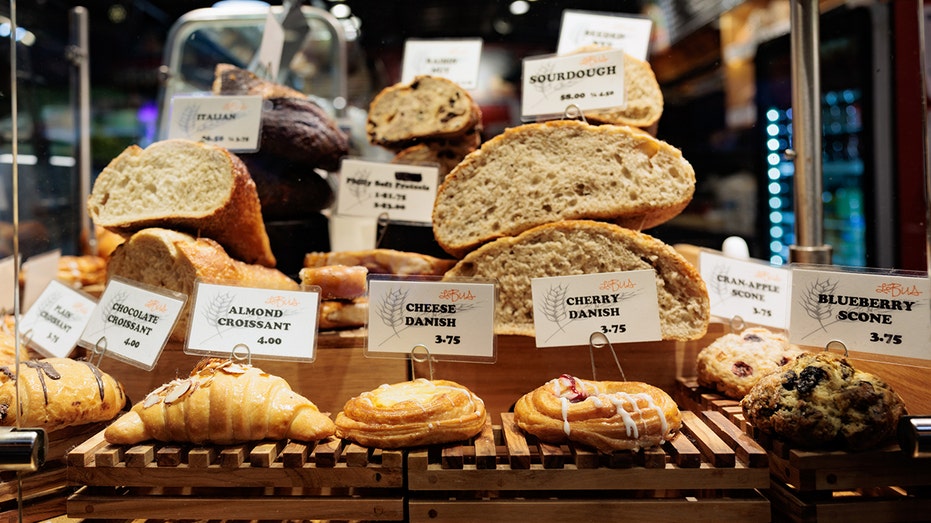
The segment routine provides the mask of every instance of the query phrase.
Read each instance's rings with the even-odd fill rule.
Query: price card
[[[262,96],[174,96],[171,101],[168,137],[202,142],[223,147],[236,152],[253,152],[258,150],[263,102]]]
[[[198,282],[195,287],[190,326],[185,352],[195,354],[218,355],[232,355],[236,346],[246,350],[254,358],[314,361],[319,303],[319,292],[293,291],[254,288]]]
[[[47,357],[65,358],[71,353],[86,327],[96,303],[91,297],[67,286],[60,281],[52,280],[40,295],[34,305],[22,316],[20,330],[24,335],[28,344]]]
[[[866,272],[850,272],[837,269],[800,266],[791,268],[790,342],[807,346],[826,347],[832,342],[839,341],[849,350],[885,355],[925,359],[931,359],[928,349],[931,344],[931,328],[929,302],[931,287],[927,276],[886,271]]]
[[[280,22],[270,9],[266,17],[261,40],[259,48],[254,59],[255,63],[253,68],[256,75],[260,78],[273,81],[277,79],[282,59],[285,37],[285,30],[281,21]],[[289,13],[295,3],[300,4],[300,2],[289,2],[285,7],[287,11],[285,17]]]
[[[572,54],[565,56],[527,58],[523,60],[522,99],[522,115],[524,119],[564,114],[569,106],[577,106],[581,111],[626,106],[626,96],[624,86],[624,53],[618,49],[590,53]]]
[[[562,17],[557,50],[558,54],[570,53],[589,45],[619,49],[636,58],[647,61],[652,28],[652,20],[644,16],[621,15],[573,10],[565,10]]]
[[[16,279],[15,260],[14,256],[9,256],[0,260],[0,306],[4,310],[11,311],[15,308],[14,292],[17,285]]]
[[[78,344],[95,352],[102,350],[106,355],[150,371],[157,361],[187,299],[185,295],[114,277],[110,279],[104,292],[92,313]]]
[[[531,281],[537,347],[573,346],[587,343],[592,333],[601,332],[611,343],[660,340],[662,338],[655,275],[653,270],[632,271],[538,278]]]
[[[699,254],[700,272],[708,290],[712,315],[729,320],[740,318],[747,322],[785,330],[787,326],[786,314],[789,298],[789,273],[787,269],[770,265],[761,261],[736,259],[702,250]]]
[[[386,214],[391,221],[432,224],[432,212],[438,186],[439,172],[437,167],[373,162],[350,159],[342,161],[339,180],[337,206],[340,215],[379,217]]]
[[[368,283],[370,308],[369,313],[367,355],[398,356],[409,356],[415,347],[422,345],[437,360],[493,362],[496,356],[494,330],[495,283],[485,281],[435,281],[420,279],[381,278],[370,277]]]
[[[409,84],[417,75],[428,75],[446,78],[458,84],[465,89],[475,89],[478,84],[478,79],[480,60],[483,43],[481,39],[443,39],[431,40],[409,39],[405,42],[401,81]]]

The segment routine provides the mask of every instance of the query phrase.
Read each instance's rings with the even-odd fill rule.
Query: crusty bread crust
[[[514,127],[484,143],[481,148],[467,156],[446,178],[438,190],[432,217],[435,238],[441,247],[458,259],[483,243],[504,236],[513,236],[532,227],[561,220],[590,219],[610,221],[639,230],[659,225],[680,213],[692,199],[695,186],[695,171],[678,149],[640,130],[625,126],[591,125],[577,121],[551,121]]]
[[[534,327],[531,280],[535,278],[649,269],[655,269],[662,339],[686,341],[701,338],[706,333],[710,317],[710,304],[706,287],[698,271],[670,246],[648,235],[612,224],[587,220],[552,222],[529,230],[515,237],[503,237],[480,247],[463,258],[443,278],[448,280],[463,276],[498,280],[498,299],[496,303],[495,330],[496,334],[534,336]]]
[[[370,104],[366,129],[369,140],[372,144],[398,150],[411,145],[418,140],[426,138],[436,139],[460,136],[472,130],[481,122],[481,110],[466,90],[451,80],[434,76],[417,76],[410,83],[395,84],[384,89],[375,96]]]
[[[664,98],[659,84],[649,63],[625,54],[624,61],[624,81],[626,106],[622,107],[593,110],[583,112],[584,116],[588,122],[595,124],[605,124],[626,125],[646,129],[653,129],[660,119],[664,108]]]
[[[104,168],[97,178],[87,203],[89,214],[95,224],[125,236],[148,227],[162,227],[185,231],[217,241],[234,257],[245,262],[274,267],[276,263],[265,228],[256,187],[246,167],[238,157],[223,148],[186,140],[165,140],[153,144],[144,149],[134,145],[127,148]]]
[[[157,228],[149,228],[136,233],[114,251],[108,264],[108,277],[118,276],[145,284],[191,295],[197,279],[222,283],[230,283],[259,288],[298,290],[300,285],[276,269],[242,262],[231,258],[217,242],[207,238],[195,238],[187,234],[172,230]],[[183,341],[187,334],[191,302],[187,301],[170,336],[171,341]]]

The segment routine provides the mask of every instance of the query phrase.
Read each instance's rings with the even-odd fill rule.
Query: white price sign
[[[655,272],[651,270],[622,272],[536,278],[531,281],[533,300],[536,343],[538,347],[551,347],[587,344],[592,333],[600,332],[611,342],[629,342],[662,340]]]
[[[913,276],[889,272],[849,272],[838,270],[792,267],[791,274],[790,342],[800,345],[826,347],[833,342],[841,342],[848,350],[912,358],[931,359],[927,349],[931,344],[931,328],[929,304],[931,285],[926,275]]]
[[[787,320],[786,315],[789,297],[789,271],[784,268],[772,266],[761,261],[740,260],[708,252],[703,250],[699,255],[700,272],[708,290],[712,315],[728,320],[739,318],[747,322],[777,328],[782,330],[786,329]]]
[[[395,278],[370,278],[368,282],[370,308],[369,313],[367,355],[411,355],[416,346],[423,345],[434,359],[495,361],[494,317],[495,297],[495,284],[490,282],[468,281],[429,281]]]
[[[595,46],[608,47],[621,50],[632,56],[641,60],[647,61],[653,21],[646,17],[624,16],[611,14],[571,10],[564,10],[561,22],[557,53],[562,54],[570,53],[586,46]]]
[[[339,179],[337,206],[340,215],[378,217],[386,214],[391,221],[432,224],[432,211],[438,187],[439,173],[437,167],[429,166],[406,165],[347,159],[342,162]]]
[[[224,356],[233,355],[235,350],[243,350],[255,358],[311,361],[315,360],[315,349],[319,303],[319,292],[294,291],[233,286],[198,282],[195,287],[190,326],[185,353]]]
[[[564,114],[569,107],[574,106],[583,111],[627,106],[624,82],[624,52],[619,49],[587,53],[573,54],[565,56],[528,58],[523,60],[522,99],[522,115],[525,120],[534,117]]]
[[[202,142],[222,147],[237,152],[250,152],[258,150],[263,102],[262,96],[174,96],[171,102],[168,137]]]
[[[104,354],[150,371],[157,361],[187,299],[183,294],[132,284],[119,278],[111,278],[79,340],[79,345],[96,352],[102,350]]]
[[[423,75],[437,76],[451,80],[465,89],[475,89],[478,84],[479,67],[483,43],[481,39],[445,39],[429,40],[409,39],[405,42],[401,81],[409,84],[416,76]]]
[[[53,280],[39,296],[35,303],[22,317],[20,330],[26,336],[28,344],[47,357],[67,357],[73,350],[86,327],[96,303],[91,297],[67,286],[58,280]]]

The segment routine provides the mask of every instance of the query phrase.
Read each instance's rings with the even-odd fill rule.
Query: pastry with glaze
[[[467,388],[453,381],[418,379],[416,380],[384,385],[350,399],[336,418],[336,435],[364,446],[379,448],[401,448],[454,442],[467,439],[479,433],[485,425],[487,414],[483,401]]]
[[[556,443],[570,441],[584,444],[604,452],[655,447],[674,438],[681,425],[680,411],[674,400],[661,389],[642,382],[590,381],[563,374],[526,394],[517,401],[514,411],[514,420],[521,429],[545,442]]]

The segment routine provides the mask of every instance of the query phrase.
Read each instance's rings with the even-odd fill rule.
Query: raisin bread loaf
[[[570,220],[547,224],[530,229],[515,237],[500,238],[477,249],[458,262],[443,278],[448,280],[460,277],[477,277],[497,280],[498,286],[495,320],[495,333],[534,336],[534,325],[531,280],[535,278],[649,269],[655,269],[662,337],[666,340],[691,340],[700,338],[706,333],[710,316],[710,305],[706,287],[698,271],[671,247],[651,236],[608,223],[586,220]]]
[[[391,85],[379,92],[370,103],[366,128],[370,143],[397,150],[410,146],[423,139],[450,138],[465,135],[481,123],[481,110],[466,90],[451,80],[433,76],[417,76],[409,83]]]
[[[577,121],[552,121],[527,124],[512,128],[484,143],[481,148],[467,156],[446,178],[439,188],[433,211],[434,234],[439,245],[453,256],[460,257],[483,243],[502,236],[513,236],[534,226],[569,219],[595,219],[609,221],[637,230],[656,226],[679,214],[691,200],[695,190],[695,172],[678,149],[639,130],[627,126],[592,125]]]
[[[224,148],[186,140],[165,140],[153,144],[144,149],[134,145],[124,150],[98,175],[87,203],[89,215],[96,225],[126,236],[145,228],[162,227],[186,231],[215,240],[234,257],[245,262],[273,267],[276,263],[265,227],[255,184],[242,161]]]
[[[136,233],[114,251],[108,264],[108,277],[118,276],[144,284],[186,294],[192,296],[196,280],[201,279],[208,282],[235,284],[251,287],[290,290],[298,290],[298,284],[280,271],[259,265],[245,263],[230,257],[218,243],[208,238],[195,238],[187,234],[163,228],[148,228]],[[173,341],[183,341],[186,335],[191,302],[187,301],[170,338]]]

